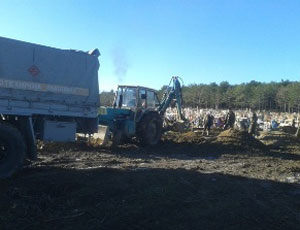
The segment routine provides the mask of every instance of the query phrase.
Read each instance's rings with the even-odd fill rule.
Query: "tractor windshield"
[[[128,87],[119,87],[118,90],[117,95],[117,99],[116,103],[117,105],[121,105],[121,107],[128,107],[132,108],[136,107],[136,94],[137,90],[136,88]]]

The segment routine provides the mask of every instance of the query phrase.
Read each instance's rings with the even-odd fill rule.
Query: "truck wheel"
[[[138,138],[139,138],[142,144],[148,145],[152,146],[157,144],[160,141],[162,133],[162,123],[163,123],[161,118],[158,114],[154,114],[152,113],[148,115],[141,121],[141,123],[140,130]]]
[[[8,124],[2,123],[0,123],[0,178],[6,178],[10,176],[22,167],[26,148],[24,139],[19,130],[12,126]]]

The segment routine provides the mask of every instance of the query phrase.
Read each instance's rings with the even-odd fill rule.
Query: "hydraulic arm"
[[[161,103],[158,109],[159,112],[162,116],[166,111],[166,110],[170,105],[173,100],[177,101],[176,102],[177,111],[179,120],[183,120],[183,116],[181,110],[182,102],[182,98],[181,85],[179,79],[182,81],[178,76],[173,76],[170,81],[169,85],[164,93]]]

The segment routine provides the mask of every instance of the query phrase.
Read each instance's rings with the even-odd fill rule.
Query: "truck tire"
[[[6,178],[9,177],[19,169],[22,167],[25,154],[26,150],[26,147],[25,142],[23,137],[18,129],[9,124],[4,123],[0,123],[0,179]]]
[[[161,139],[162,131],[162,124],[163,122],[161,118],[158,114],[154,113],[149,113],[151,114],[146,115],[144,119],[140,122],[138,137],[142,144],[150,146],[156,145]]]

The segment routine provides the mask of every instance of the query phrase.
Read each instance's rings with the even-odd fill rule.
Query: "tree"
[[[114,91],[112,90],[108,92],[105,91],[101,92],[99,96],[100,98],[100,105],[103,106],[112,106],[113,101],[114,97]]]

